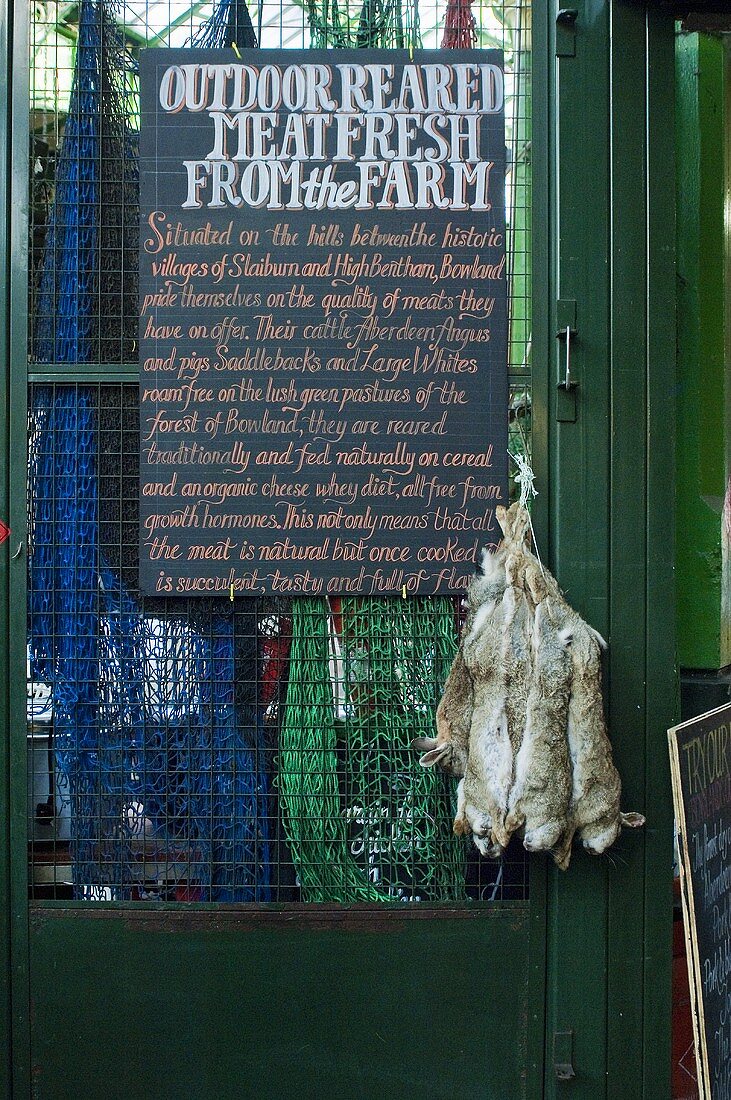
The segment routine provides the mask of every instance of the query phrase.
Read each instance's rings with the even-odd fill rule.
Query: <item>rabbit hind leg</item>
[[[483,812],[468,804],[466,808],[466,818],[470,825],[474,842],[476,846],[482,855],[491,858],[497,858],[501,853],[503,849],[494,836],[492,821],[489,814]]]
[[[573,826],[566,829],[552,853],[554,861],[560,870],[567,870],[571,859],[572,849],[572,844],[575,831]]]
[[[620,821],[617,816],[608,823],[594,823],[583,828],[580,833],[584,850],[593,855],[600,855],[616,841],[620,831]]]
[[[472,830],[466,815],[466,801],[464,791],[464,778],[461,778],[457,786],[457,810],[453,825],[453,831],[455,835],[461,836],[470,834]]]

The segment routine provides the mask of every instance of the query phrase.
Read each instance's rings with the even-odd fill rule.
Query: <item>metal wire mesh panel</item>
[[[84,384],[75,368],[93,362],[123,373],[136,357],[137,59],[141,45],[277,45],[440,45],[444,33],[505,49],[507,93],[511,407],[509,448],[525,452],[530,446],[530,164],[529,7],[522,3],[417,7],[414,1],[334,6],[328,3],[190,4],[168,0],[120,4],[83,0],[78,6],[38,3],[31,8],[31,101],[30,372],[59,380],[33,383],[30,391],[28,777],[31,897],[126,901],[163,900],[251,903],[468,903],[527,895],[526,865],[519,847],[497,863],[451,834],[455,783],[441,773],[420,769],[410,740],[432,731],[436,705],[458,641],[460,604],[445,598],[390,600],[141,599],[137,591],[138,457],[137,387],[132,381]]]

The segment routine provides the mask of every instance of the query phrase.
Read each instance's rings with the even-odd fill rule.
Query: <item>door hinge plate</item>
[[[567,1081],[573,1079],[576,1075],[573,1064],[573,1029],[555,1032],[553,1036],[553,1068],[556,1079],[560,1081]]]

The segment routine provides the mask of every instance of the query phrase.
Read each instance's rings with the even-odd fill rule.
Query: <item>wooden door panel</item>
[[[525,904],[461,912],[297,909],[284,912],[34,909],[31,921],[31,986],[34,1095],[38,1100],[75,1100],[79,1097],[229,1098],[256,1097],[380,1098],[393,1096],[447,1100],[521,1100],[526,1094],[528,994],[528,910]]]

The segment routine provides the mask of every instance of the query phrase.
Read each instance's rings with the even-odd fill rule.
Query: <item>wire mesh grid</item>
[[[451,833],[455,783],[442,774],[420,768],[410,740],[433,730],[434,711],[460,634],[460,604],[445,598],[397,600],[142,599],[137,591],[138,437],[137,387],[120,383],[84,385],[73,368],[83,363],[131,364],[136,356],[137,138],[137,60],[140,47],[241,41],[245,5],[175,2],[53,2],[32,5],[30,76],[31,116],[30,361],[62,371],[55,385],[33,384],[30,391],[28,777],[31,897],[121,901],[459,903],[527,897],[527,873],[522,847],[510,848],[501,862],[487,860]],[[473,5],[478,44],[505,49],[509,282],[510,450],[530,448],[530,6],[517,2]],[[444,5],[330,5],[263,3],[249,9],[250,26],[262,46],[356,45],[371,6],[372,44],[440,46],[447,14]]]

